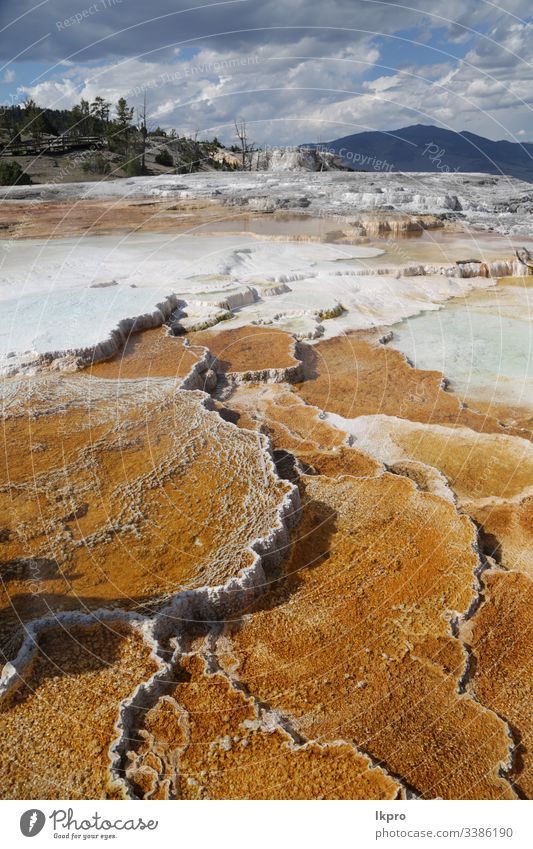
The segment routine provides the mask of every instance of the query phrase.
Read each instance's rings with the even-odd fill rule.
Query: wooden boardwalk
[[[52,138],[28,140],[25,141],[19,140],[8,142],[4,147],[0,148],[0,156],[37,156],[43,154],[59,154],[78,149],[95,148],[101,149],[107,146],[106,140],[96,136],[60,136]]]

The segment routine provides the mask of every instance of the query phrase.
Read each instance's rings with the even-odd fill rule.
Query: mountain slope
[[[344,164],[357,170],[379,171],[478,172],[492,174],[505,174],[533,183],[533,143],[519,144],[503,140],[493,141],[467,131],[455,132],[432,126],[418,124],[387,132],[364,132],[344,137],[322,144],[302,145],[306,147],[317,148],[339,154]]]

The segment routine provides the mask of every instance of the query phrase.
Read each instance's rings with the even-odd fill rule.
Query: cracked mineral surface
[[[25,621],[67,610],[90,611],[107,605],[132,610],[154,610],[179,590],[219,585],[240,574],[255,561],[254,542],[269,535],[290,485],[278,478],[261,437],[233,426],[207,407],[205,394],[184,390],[172,379],[105,379],[81,377],[61,380],[46,377],[5,382],[3,471],[0,498],[2,514],[2,583],[1,648],[8,659],[19,645]],[[176,362],[183,355],[179,340],[169,340],[176,343]]]
[[[228,632],[236,678],[271,708],[291,717],[297,731],[321,742],[339,738],[356,743],[423,797],[468,798],[513,798],[509,783],[498,772],[509,757],[510,741],[505,723],[476,700],[457,691],[466,660],[462,645],[451,633],[450,619],[454,612],[465,613],[474,599],[473,574],[477,564],[473,525],[444,500],[419,491],[405,478],[385,473],[375,478],[304,476],[301,481],[304,502],[303,517],[285,574],[275,593]]]
[[[272,715],[246,692],[233,685],[232,679],[219,669],[212,671],[201,654],[185,655],[176,671],[176,683],[169,693],[161,697],[147,713],[139,733],[142,742],[131,755],[126,774],[138,794],[145,798],[249,798],[268,799],[345,798],[349,796],[380,799],[396,798],[400,785],[349,742],[335,741],[325,744],[307,741],[294,733],[286,719],[277,715]]]
[[[4,701],[2,717],[3,749],[0,769],[3,798],[122,798],[120,785],[114,786],[109,769],[109,748],[116,735],[117,705],[133,692],[139,680],[154,673],[158,665],[140,635],[120,621],[96,622],[87,626],[57,627],[40,635],[36,654],[21,683]]]
[[[369,174],[383,191],[366,192],[367,174],[271,175],[268,199],[259,175],[212,174],[128,181],[127,197],[115,182],[56,187],[35,201],[32,188],[14,189],[0,212],[7,244],[0,279],[0,355],[3,447],[0,486],[0,647],[4,664],[0,684],[0,788],[5,798],[280,799],[515,799],[532,797],[531,619],[533,567],[533,450],[528,269],[514,255],[516,233],[522,246],[531,244],[530,226],[513,201],[524,185],[492,177],[482,194],[460,175],[427,175],[412,193],[412,176]],[[467,227],[490,226],[499,232],[469,234]],[[460,205],[464,219],[446,214]]]

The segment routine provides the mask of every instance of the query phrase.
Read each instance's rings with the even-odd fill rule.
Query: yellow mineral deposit
[[[215,367],[219,373],[242,373],[272,369],[284,369],[298,365],[299,361],[292,352],[295,343],[287,333],[271,328],[249,326],[230,330],[221,330],[217,333],[206,331],[191,334],[190,339],[193,344],[208,346],[211,353],[216,359]]]
[[[531,704],[533,696],[531,668],[532,664],[533,638],[530,613],[533,600],[533,589],[531,578],[513,571],[508,572],[493,570],[484,574],[485,592],[485,601],[474,619],[464,630],[464,638],[470,645],[476,659],[476,665],[469,690],[477,700],[507,719],[516,748],[516,755],[511,775],[517,790],[525,797],[530,798],[533,794],[533,726],[531,714]]]
[[[472,574],[477,564],[474,525],[445,500],[418,491],[407,479],[385,473],[376,479],[349,477],[303,477],[304,517],[296,531],[292,554],[285,567],[285,579],[263,605],[248,612],[237,629],[228,631],[233,659],[233,675],[252,694],[289,719],[299,733],[322,742],[338,739],[355,741],[422,798],[512,798],[515,793],[499,771],[509,760],[511,743],[505,722],[461,689],[466,660],[463,642],[453,635],[450,623],[454,616],[469,609],[475,597]]]
[[[1,719],[3,740],[0,770],[4,798],[41,798],[45,799],[122,798],[122,789],[111,782],[109,749],[117,735],[118,704],[133,693],[139,680],[150,677],[157,669],[157,664],[139,634],[119,622],[110,621],[85,627],[58,627],[43,634],[39,639],[38,652],[31,666],[24,671],[21,684],[16,691],[4,700]]]
[[[21,622],[61,610],[88,610],[106,606],[151,610],[179,589],[222,584],[254,562],[253,542],[270,534],[289,485],[278,478],[258,435],[238,428],[206,408],[203,393],[180,390],[173,379],[99,379],[83,377],[60,379],[49,377],[17,380],[4,422],[3,485],[1,489],[3,584],[1,639],[5,657],[12,657],[22,637]],[[106,374],[113,370],[113,363],[103,367]]]
[[[142,741],[136,752],[131,754],[127,775],[143,798],[224,799],[271,799],[344,798],[348,796],[380,799],[395,798],[400,788],[397,782],[371,763],[353,744],[338,740],[326,745],[305,741],[285,724],[266,713],[251,696],[236,688],[222,671],[208,672],[205,658],[200,653],[184,657],[177,672],[177,683],[171,694],[163,696],[147,713],[139,734]]]

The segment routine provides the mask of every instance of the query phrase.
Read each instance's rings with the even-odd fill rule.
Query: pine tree
[[[91,104],[90,107],[90,111],[93,121],[92,132],[100,136],[104,135],[109,123],[109,120],[111,104],[102,97],[98,95]]]
[[[133,117],[134,111],[133,107],[128,107],[126,99],[122,96],[118,101],[116,107],[116,122],[120,131],[125,132],[130,127]]]

